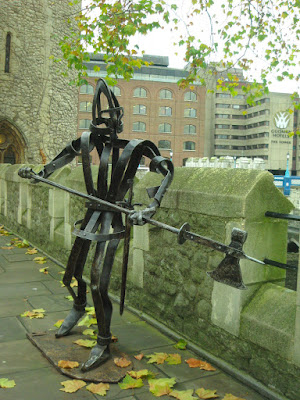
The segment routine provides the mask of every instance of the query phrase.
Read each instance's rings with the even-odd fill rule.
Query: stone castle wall
[[[49,161],[70,140],[76,138],[78,89],[69,85],[70,78],[62,76],[58,68],[62,68],[49,59],[50,56],[61,57],[59,42],[64,36],[69,34],[69,27],[66,21],[68,17],[75,13],[76,9],[79,5],[71,7],[68,0],[53,1],[45,0],[25,0],[21,1],[7,0],[0,3],[0,83],[1,87],[0,96],[0,121],[8,121],[22,136],[25,147],[21,162],[43,163],[43,153]],[[6,39],[7,33],[11,33],[10,69],[8,73],[4,72]]]
[[[126,297],[126,304],[148,315],[212,354],[245,372],[272,389],[292,400],[300,397],[300,282],[297,292],[284,288],[285,271],[278,268],[260,265],[247,260],[240,260],[243,278],[248,290],[239,290],[214,281],[206,275],[206,271],[216,269],[224,255],[206,247],[188,241],[179,246],[176,235],[147,224],[143,226],[134,226],[131,244]],[[201,235],[228,244],[233,226],[245,230],[249,233],[244,248],[245,253],[259,259],[269,258],[286,263],[287,221],[264,217],[266,211],[289,213],[293,206],[274,185],[272,175],[265,171],[235,169],[193,168],[176,168],[174,180],[154,218],[179,228],[184,222],[189,222],[193,231]],[[68,258],[74,237],[71,233],[74,222],[85,215],[84,199],[43,184],[33,184],[17,175],[20,165],[1,164],[0,169],[0,223],[65,264]],[[60,184],[85,192],[82,168],[71,168],[67,166],[54,173],[50,178]],[[162,179],[156,174],[148,173],[134,185],[134,202],[149,204],[146,188],[156,186]],[[119,296],[123,245],[120,245],[115,259],[110,288],[111,292]],[[89,277],[89,270],[93,254],[92,250],[85,269],[85,276]],[[32,166],[37,173],[40,167]],[[97,167],[93,166],[92,170],[96,173]]]

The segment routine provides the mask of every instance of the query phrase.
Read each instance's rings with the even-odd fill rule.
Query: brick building
[[[113,89],[121,106],[124,107],[124,130],[121,137],[131,140],[135,138],[151,140],[157,145],[163,156],[171,157],[176,167],[184,165],[186,159],[192,156],[199,157],[204,156],[204,129],[206,88],[196,84],[192,90],[180,90],[177,84],[178,80],[188,74],[185,70],[168,68],[168,57],[150,56],[143,56],[146,60],[152,62],[151,66],[142,68],[135,73],[133,78],[129,82],[119,79],[117,84]],[[97,79],[106,74],[101,56],[93,56],[88,64],[89,85],[83,85],[79,91],[78,128],[78,135],[88,129],[91,118],[92,99]],[[97,154],[93,151],[92,158],[93,163],[97,164],[99,160]],[[92,69],[97,64],[101,69],[98,73]]]

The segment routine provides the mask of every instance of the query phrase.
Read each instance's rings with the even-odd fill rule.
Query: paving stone
[[[59,280],[51,280],[43,283],[48,288],[51,293],[56,294],[60,294],[69,295],[69,293],[66,287],[61,287],[61,284]]]
[[[5,302],[5,300],[3,299],[1,300],[0,305],[0,317],[17,316],[24,312],[24,310],[28,308],[29,306],[27,302],[27,299],[22,299],[18,298],[16,299],[9,299],[9,301]],[[5,305],[4,306],[4,301],[5,303]]]
[[[216,368],[216,371],[210,371],[200,370],[200,368],[190,368],[185,361],[190,358],[202,359],[192,352],[187,350],[180,350],[176,349],[172,346],[168,346],[166,347],[162,347],[151,349],[144,353],[146,357],[146,355],[152,354],[156,352],[160,352],[169,354],[173,354],[177,353],[180,354],[182,360],[181,364],[175,365],[170,365],[165,362],[162,364],[155,364],[158,371],[164,373],[168,377],[176,377],[178,383],[188,381],[192,379],[197,379],[205,376],[209,376],[215,374],[217,374],[221,371]],[[146,362],[149,360],[145,357]],[[207,360],[201,359],[205,362]]]
[[[145,352],[146,349],[150,349],[155,347],[171,345],[174,342],[168,338],[159,332],[159,331],[142,321],[141,322],[123,325],[116,325],[113,330],[115,335],[119,338],[119,346],[120,350],[126,353],[136,353]]]
[[[125,323],[128,324],[133,323],[141,321],[140,320],[136,315],[128,311],[124,310],[124,312],[122,316],[119,314],[119,306],[117,303],[113,303],[113,310],[112,321],[111,323],[112,327],[119,325],[121,325]]]
[[[16,262],[33,261],[32,255],[26,254],[25,255],[25,251],[21,252],[23,253],[17,254],[4,253],[3,256],[8,262]]]
[[[29,303],[30,303],[33,308],[43,308],[47,310],[47,312],[64,311],[66,311],[70,310],[72,306],[72,302],[71,302],[66,299],[64,295],[60,294],[56,295],[52,295],[34,296],[28,298]]]
[[[22,325],[18,320],[17,317],[2,317],[4,318],[0,318],[0,343],[17,340],[26,338],[26,331]]]
[[[39,368],[29,371],[0,375],[0,378],[6,378],[15,380],[16,386],[10,389],[5,389],[5,397],[1,397],[2,393],[0,391],[0,399],[3,400],[71,400],[95,400],[96,397],[91,393],[87,391],[85,387],[72,394],[61,391],[59,390],[63,387],[60,382],[67,380],[69,378],[58,373],[54,368],[50,367],[48,368]]]
[[[6,284],[26,282],[36,282],[48,280],[48,281],[53,279],[47,274],[41,273],[36,265],[31,265],[31,268],[28,268],[20,263],[18,266],[12,266],[6,269],[5,274],[1,278],[1,284]]]
[[[38,319],[31,319],[27,317],[18,317],[18,318],[21,323],[26,329],[29,333],[36,332],[42,332],[50,330],[53,330],[53,336],[57,329],[54,325],[58,320],[66,318],[67,312],[57,312],[49,313],[46,308],[45,316],[44,318]],[[31,309],[30,307],[29,310]]]
[[[17,372],[41,368],[48,367],[50,363],[43,357],[41,353],[37,351],[33,344],[27,339],[21,340],[13,341],[2,343],[0,345],[0,352],[1,356],[0,363],[0,374],[9,374],[13,372]]]
[[[217,374],[209,376],[203,376],[202,378],[183,383],[178,386],[178,390],[197,389],[202,387],[205,389],[216,390],[221,399],[227,394],[233,394],[234,396],[242,398],[246,400],[264,400],[265,398],[255,391],[236,380],[228,375],[222,373]]]
[[[29,283],[8,284],[4,284],[0,283],[0,303],[7,300],[11,298],[23,298],[27,296],[41,295],[46,294],[52,294],[41,282],[27,282]]]

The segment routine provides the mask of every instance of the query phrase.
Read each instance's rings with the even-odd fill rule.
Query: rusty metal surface
[[[87,372],[83,372],[80,370],[81,364],[85,362],[89,356],[90,350],[89,348],[85,348],[73,343],[75,340],[88,338],[86,336],[82,335],[81,330],[77,327],[73,334],[57,339],[55,337],[53,330],[39,333],[28,333],[27,336],[30,341],[37,347],[48,360],[58,371],[72,379],[78,379],[90,382],[98,383],[102,382],[111,383],[117,383],[125,376],[127,371],[132,370],[132,364],[125,368],[122,368],[115,365],[114,358],[125,357],[132,362],[132,358],[125,354],[119,351],[117,345],[113,343],[110,345],[111,353],[111,358],[97,368]],[[76,361],[79,363],[79,367],[72,369],[65,369],[59,368],[57,364],[61,360]]]

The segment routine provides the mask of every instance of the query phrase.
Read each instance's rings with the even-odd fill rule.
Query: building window
[[[219,134],[221,135],[215,135],[215,139],[229,139],[230,137],[230,135],[225,135]]]
[[[216,124],[215,127],[217,129],[229,129],[230,127],[230,125],[224,124]]]
[[[232,107],[234,109],[247,109],[247,105],[243,105],[233,104]]]
[[[147,97],[147,93],[146,89],[145,89],[141,87],[138,87],[134,89],[133,96],[134,97],[146,98]]]
[[[215,149],[221,149],[219,150],[223,149],[221,150],[225,149],[229,149],[229,145],[215,145]]]
[[[159,133],[171,133],[171,124],[165,123],[161,123],[163,124],[159,124],[159,128],[158,129]]]
[[[172,93],[171,91],[166,89],[161,89],[159,95],[160,99],[172,99],[173,97]]]
[[[85,84],[80,87],[80,94],[94,94],[94,90],[93,86],[89,84]]]
[[[133,123],[133,131],[140,132],[146,132],[146,124],[144,122],[138,121]]]
[[[163,107],[159,107],[159,116],[172,116],[172,109],[171,107],[161,106]]]
[[[113,86],[111,89],[115,96],[118,97],[116,96],[121,96],[121,89],[117,86]]]
[[[195,134],[196,132],[196,127],[197,126],[193,125],[188,124],[190,125],[185,125],[184,128],[184,134]]]
[[[216,119],[217,118],[228,119],[230,118],[230,114],[215,114]]]
[[[88,129],[90,125],[90,120],[86,119],[81,119],[79,122],[79,129]]]
[[[186,108],[184,111],[184,117],[196,118],[196,109],[192,108]]]
[[[189,91],[185,93],[184,96],[184,101],[197,101],[197,96],[194,92],[190,91]]]
[[[216,93],[216,97],[219,98],[229,98],[232,96],[230,94],[226,93]]]
[[[147,110],[145,105],[134,105],[133,108],[133,114],[147,115],[146,114],[146,112]]]
[[[230,108],[230,104],[226,104],[218,103],[216,104],[216,108]]]
[[[79,109],[79,111],[84,112],[92,112],[92,102],[80,102]]]
[[[158,148],[161,149],[165,149],[170,150],[171,148],[171,142],[167,140],[160,140],[158,143]]]
[[[6,38],[5,56],[5,67],[4,71],[5,73],[9,73],[10,65],[10,61],[11,43],[11,33],[7,33]]]
[[[245,95],[239,94],[233,97],[236,99],[245,99]]]
[[[187,141],[183,143],[183,150],[191,151],[195,151],[195,142],[189,141]]]

